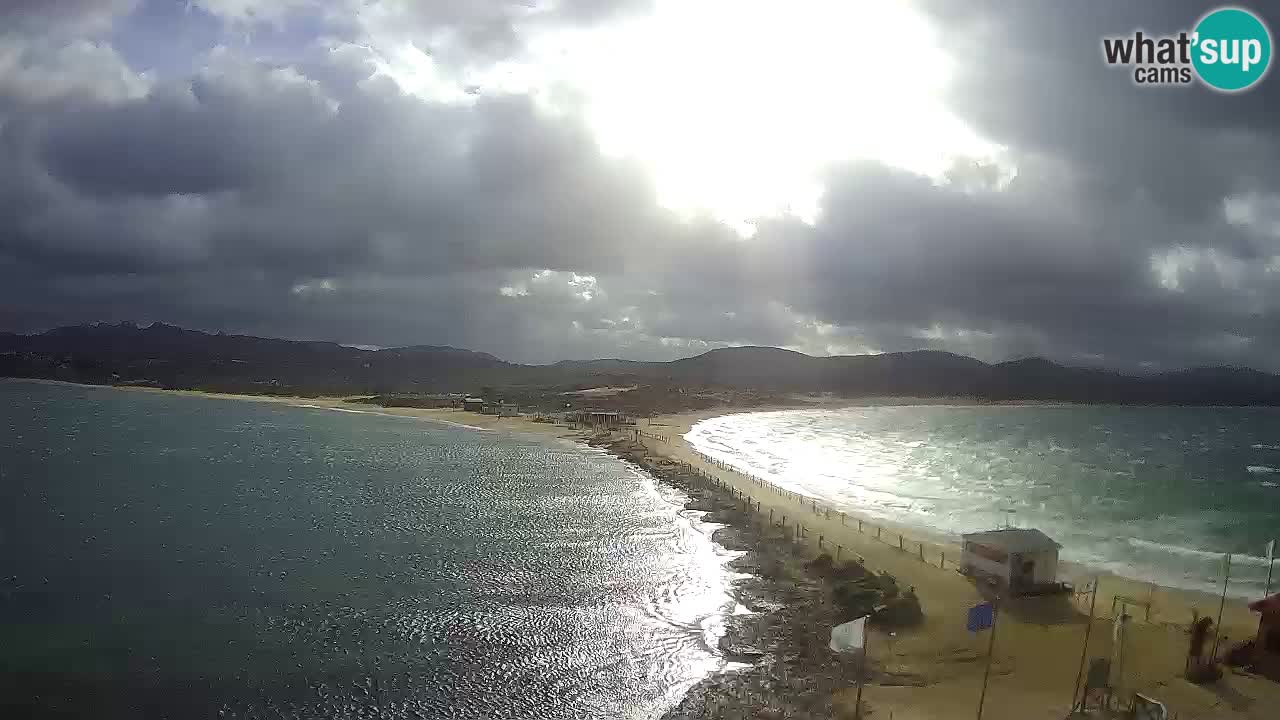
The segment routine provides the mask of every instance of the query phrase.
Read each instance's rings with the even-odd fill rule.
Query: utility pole
[[[862,654],[858,674],[858,682],[855,703],[855,720],[862,720],[862,699],[864,680],[868,649],[868,634],[866,621],[864,618],[863,625]]]
[[[1071,707],[1072,712],[1074,712],[1078,704],[1084,672],[1085,664],[1087,657],[1087,650],[1093,623],[1097,597],[1099,578],[1095,576],[1092,589],[1089,613],[1089,618],[1086,627],[1078,673],[1073,694],[1073,703]]]
[[[1118,643],[1118,648],[1113,648],[1113,655],[1116,660],[1115,665],[1116,689],[1121,688],[1124,680],[1123,669],[1124,671],[1125,639],[1127,632],[1127,624],[1130,617],[1127,613],[1127,605],[1121,602],[1120,609],[1120,615],[1114,618],[1114,632],[1113,641]],[[1108,707],[1110,707],[1110,696],[1108,696]]]
[[[1269,541],[1266,547],[1266,554],[1268,565],[1268,571],[1263,598],[1269,597],[1271,587],[1272,577],[1272,573],[1274,565],[1274,557],[1276,540]]]
[[[999,603],[1000,599],[998,595],[993,603],[993,610],[992,625],[989,632],[989,637],[988,658],[986,667],[984,672],[983,681],[977,712],[977,720],[981,720],[989,678],[991,668],[993,661],[994,642],[999,612]]]
[[[1225,568],[1223,589],[1217,621],[1215,625],[1215,638],[1211,655],[1211,661],[1216,663],[1216,659],[1221,635],[1221,625],[1223,613],[1225,606],[1226,598],[1231,567],[1231,553],[1225,554]]]

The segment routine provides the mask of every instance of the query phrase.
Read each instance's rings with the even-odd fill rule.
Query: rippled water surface
[[[89,388],[0,381],[0,693],[22,716],[191,717],[649,718],[658,716],[697,680],[724,665],[713,649],[723,613],[730,609],[724,553],[708,537],[710,529],[643,473],[608,456],[561,442],[471,431],[405,418]]]
[[[1262,593],[1267,568],[1262,556],[1267,540],[1280,535],[1280,410],[1267,408],[999,407],[948,407],[922,406],[754,413],[712,419],[696,425],[687,438],[705,452],[793,489],[876,517],[949,535],[1005,524],[1040,527],[1064,545],[1062,557],[1134,577],[1194,589],[1220,589],[1224,552],[1240,553],[1233,561],[1231,593],[1255,598]]]

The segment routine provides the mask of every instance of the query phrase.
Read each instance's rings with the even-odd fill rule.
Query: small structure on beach
[[[995,530],[964,534],[961,559],[961,573],[986,580],[1003,590],[1007,590],[1014,595],[1038,594],[1060,590],[1062,586],[1057,581],[1058,552],[1061,546],[1038,529],[1022,528],[1006,528]]]
[[[488,415],[493,415],[501,417],[515,417],[519,416],[519,412],[518,405],[514,403],[509,403],[502,401],[496,401],[498,402],[488,403],[483,406],[482,413]]]
[[[569,420],[576,424],[594,429],[616,429],[630,423],[624,414],[614,411],[592,410],[581,410],[570,414]]]
[[[1249,609],[1260,614],[1259,629],[1253,645],[1253,667],[1257,673],[1280,683],[1280,592],[1249,604]]]
[[[475,412],[483,412],[485,404],[484,399],[477,397],[467,396],[462,401],[462,408],[465,410]]]

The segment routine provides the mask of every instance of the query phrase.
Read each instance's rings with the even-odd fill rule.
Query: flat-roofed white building
[[[964,534],[961,559],[961,570],[964,574],[989,580],[1014,594],[1029,594],[1057,588],[1058,552],[1061,546],[1038,529],[1018,528],[1008,528]]]

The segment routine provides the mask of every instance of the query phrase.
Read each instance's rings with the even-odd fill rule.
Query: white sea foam
[[[920,532],[954,538],[960,533],[1005,524],[1040,528],[1063,543],[1063,560],[1169,586],[1212,591],[1221,581],[1224,549],[1242,550],[1240,538],[1247,533],[1253,549],[1260,524],[1280,522],[1269,496],[1254,495],[1279,484],[1267,480],[1246,485],[1232,481],[1229,472],[1187,465],[1183,441],[1150,444],[1149,417],[1131,418],[1132,409],[1058,409],[1055,416],[1035,408],[964,409],[889,407],[841,411],[788,411],[727,416],[700,422],[685,437],[693,446],[709,456],[795,492],[867,516],[918,528]],[[1232,438],[1249,424],[1226,435],[1198,429],[1195,415],[1175,416],[1162,418],[1161,432],[1215,453],[1230,451]],[[1230,591],[1242,596],[1255,590],[1266,561],[1254,554],[1235,554]],[[1062,413],[1106,416],[1104,424],[1081,423],[1077,429],[1062,424]],[[1247,467],[1250,474],[1267,477],[1280,469],[1260,464]]]
[[[701,558],[698,563],[704,571],[696,583],[691,577],[684,580],[695,585],[688,591],[680,587],[673,588],[671,594],[652,599],[644,611],[650,616],[671,626],[684,628],[699,636],[706,652],[718,659],[721,671],[730,669],[717,645],[725,632],[725,619],[730,614],[737,614],[741,605],[729,594],[731,581],[744,576],[731,570],[727,564],[746,553],[725,548],[712,540],[714,532],[724,526],[704,520],[705,512],[686,510],[684,506],[690,497],[675,489],[659,483],[649,474],[631,463],[625,463],[641,484],[642,492],[671,505],[678,523],[691,531],[689,537],[694,538],[687,547],[687,551]]]
[[[1225,553],[1195,549],[1177,545],[1156,542],[1130,537],[1126,541],[1135,547],[1208,561],[1223,562]],[[1266,558],[1245,554],[1232,554],[1232,563],[1237,564],[1266,566]]]

